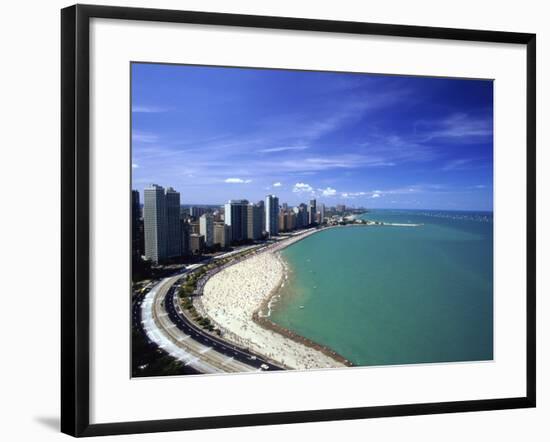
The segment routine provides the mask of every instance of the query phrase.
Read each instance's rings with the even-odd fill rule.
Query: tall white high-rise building
[[[156,264],[168,258],[183,256],[182,226],[180,219],[180,194],[170,187],[165,191],[163,187],[153,184],[144,190],[144,207],[143,211],[145,238],[145,256]]]
[[[166,242],[167,233],[166,210],[166,202],[164,188],[153,183],[149,188],[144,189],[144,210],[143,208],[144,222],[145,257],[155,263],[161,261],[167,257]]]
[[[279,199],[274,195],[267,195],[265,201],[265,225],[266,231],[269,236],[274,236],[278,235],[279,231]]]
[[[199,221],[200,235],[204,236],[205,245],[208,247],[212,247],[214,244],[214,222],[213,217],[209,214],[204,214],[200,217]]]

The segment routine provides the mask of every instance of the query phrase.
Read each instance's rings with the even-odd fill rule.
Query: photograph
[[[130,167],[131,283],[131,377],[271,372],[288,370],[363,369],[415,364],[492,363],[494,359],[493,242],[493,79],[393,75],[389,73],[344,72],[276,69],[265,67],[217,66],[132,61],[130,65]]]

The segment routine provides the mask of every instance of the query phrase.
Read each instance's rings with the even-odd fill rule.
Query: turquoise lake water
[[[333,228],[313,235],[285,249],[281,254],[291,269],[280,299],[274,306],[271,319],[281,325],[336,351],[356,365],[378,365],[491,360],[493,356],[493,217],[491,212],[470,212],[373,210],[361,217],[366,219],[398,223],[421,223],[420,227],[362,226]]]

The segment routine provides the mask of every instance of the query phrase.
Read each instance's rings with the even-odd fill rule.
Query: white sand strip
[[[266,329],[253,320],[253,314],[279,285],[284,278],[284,266],[276,254],[279,250],[315,232],[316,230],[284,240],[263,251],[230,266],[211,277],[206,283],[203,296],[196,300],[197,308],[205,314],[219,327],[224,331],[224,338],[246,347],[257,353],[276,361],[288,368],[302,369],[336,367],[343,367],[343,363],[323,352],[271,330]]]

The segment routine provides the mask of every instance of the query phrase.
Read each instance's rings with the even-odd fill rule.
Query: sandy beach
[[[285,330],[275,331],[272,323],[261,316],[258,322],[258,310],[262,308],[278,288],[285,276],[284,264],[277,254],[281,249],[315,232],[313,231],[299,236],[287,239],[263,251],[232,265],[211,277],[206,283],[203,296],[195,301],[197,309],[208,316],[224,333],[225,338],[277,362],[290,369],[302,369],[340,367],[347,365],[338,355],[331,355],[329,349],[324,349],[308,341]]]

